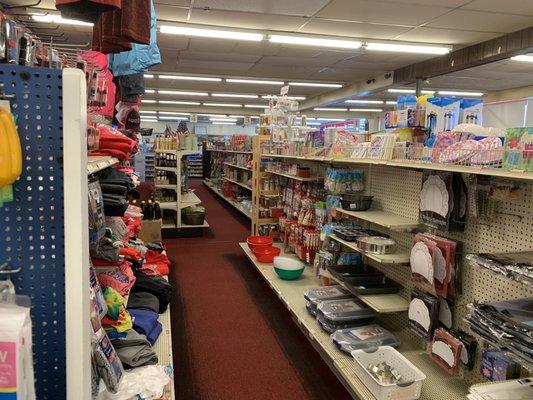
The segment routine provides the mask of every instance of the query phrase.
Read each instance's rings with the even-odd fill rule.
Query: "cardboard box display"
[[[162,227],[162,220],[160,219],[158,220],[142,220],[142,226],[141,230],[138,235],[138,238],[142,240],[147,243],[162,242],[162,235],[161,231]]]

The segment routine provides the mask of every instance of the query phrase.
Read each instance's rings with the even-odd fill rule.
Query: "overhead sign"
[[[249,116],[245,116],[244,119],[244,125],[250,125],[251,123],[251,117]]]
[[[280,93],[282,96],[286,95],[290,92],[289,91],[290,86],[288,85],[281,87]]]
[[[193,123],[197,123],[198,121],[198,117],[196,113],[191,113],[190,116],[190,122]]]

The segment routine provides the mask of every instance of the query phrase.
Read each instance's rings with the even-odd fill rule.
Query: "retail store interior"
[[[37,0],[2,0],[0,43],[0,400],[344,400],[533,400],[533,0]]]

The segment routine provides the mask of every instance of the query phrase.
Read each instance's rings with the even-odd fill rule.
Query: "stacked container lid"
[[[377,315],[377,313],[366,305],[355,299],[341,299],[335,300],[323,301],[318,304],[317,311],[317,321],[325,331],[332,333],[339,329],[340,329],[364,325],[372,321]]]

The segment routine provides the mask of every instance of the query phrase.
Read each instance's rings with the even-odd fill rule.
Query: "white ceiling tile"
[[[522,15],[528,15],[533,16],[533,1],[529,0],[507,0],[503,1],[499,0],[476,0],[462,7],[464,9],[468,10],[489,11],[501,13],[517,14]]]
[[[191,1],[189,0],[154,0],[154,4],[157,5],[169,5],[185,7],[189,8]]]
[[[531,17],[498,13],[481,12],[477,11],[455,10],[428,23],[426,26],[451,29],[464,29],[488,32],[493,32],[497,31],[506,32],[511,32],[531,26],[532,22]]]
[[[261,56],[258,55],[242,54],[238,52],[219,53],[205,52],[199,52],[187,50],[188,51],[180,51],[178,55],[179,59],[182,60],[188,59],[188,60],[211,61],[213,60],[227,62],[235,62],[254,63],[260,60]]]
[[[473,0],[386,0],[392,3],[398,3],[416,5],[438,6],[445,7],[453,8],[461,6],[468,3]]]
[[[330,4],[317,14],[318,17],[361,22],[403,25],[419,25],[450,11],[450,8],[433,6],[427,6],[395,3],[379,0],[333,0]]]
[[[273,78],[290,79],[305,79],[312,73],[318,70],[318,67],[308,67],[300,65],[296,66],[282,66],[264,65],[262,63],[257,64],[249,70],[249,74],[255,76],[269,77]]]
[[[273,15],[254,13],[233,12],[229,11],[203,10],[193,10],[189,23],[205,24],[210,25],[249,29],[266,30],[280,30],[293,31],[298,29],[307,19],[303,17],[295,16]]]
[[[189,72],[193,71],[197,68],[203,70],[208,70],[212,73],[217,70],[220,74],[241,74],[251,68],[255,63],[248,63],[230,62],[214,60],[205,61],[195,60],[182,59],[178,59],[178,69],[185,69]]]
[[[391,39],[398,35],[411,29],[410,27],[362,23],[346,22],[317,19],[311,19],[299,32],[328,35],[335,35],[360,38]]]
[[[189,42],[189,50],[193,51],[202,52],[210,52],[214,53],[227,52],[233,52],[236,46],[236,42],[229,40],[220,39],[202,38],[191,38]],[[172,37],[174,35],[168,35]]]
[[[270,56],[266,56],[261,59],[260,64],[264,65],[283,66],[297,66],[304,65],[310,67],[321,67],[330,65],[334,63],[334,61],[326,58],[306,58],[292,57]]]
[[[188,13],[188,9],[184,8],[177,7],[173,5],[166,5],[160,4],[156,6],[156,15],[159,20],[166,20],[171,21],[182,22],[186,21]]]
[[[228,10],[274,14],[306,16],[312,16],[330,1],[328,0],[294,0],[290,1],[284,0],[196,0],[194,4],[194,8],[204,8],[208,7],[215,10]]]
[[[422,42],[433,43],[469,45],[491,39],[503,34],[500,32],[479,32],[458,30],[446,29],[440,29],[425,27],[419,27],[397,36],[396,39],[400,40]]]
[[[159,49],[167,49],[176,51],[183,50],[187,49],[189,45],[189,39],[182,37],[177,37],[173,35],[169,35],[158,32],[158,38],[157,38]]]

